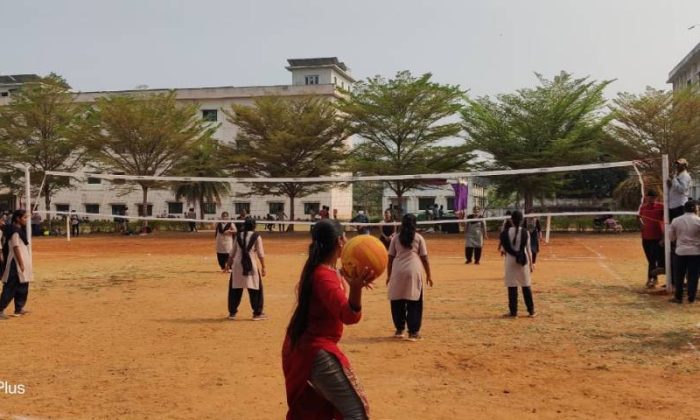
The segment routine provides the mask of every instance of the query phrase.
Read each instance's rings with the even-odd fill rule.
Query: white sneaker
[[[268,319],[267,315],[263,313],[263,314],[258,315],[254,315],[252,319],[253,321],[257,321],[266,320]]]

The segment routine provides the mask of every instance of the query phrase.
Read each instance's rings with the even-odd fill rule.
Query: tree
[[[184,106],[177,104],[174,91],[170,93],[111,96],[97,99],[91,117],[92,124],[88,142],[90,156],[97,169],[125,173],[129,175],[158,176],[168,176],[174,174],[179,164],[187,159],[197,145],[210,138],[216,128],[209,125],[198,117],[199,105],[193,104]],[[155,181],[133,181],[140,186],[143,194],[141,215],[147,215],[148,189],[161,185]],[[145,220],[143,225],[148,226]]]
[[[520,89],[515,93],[498,95],[495,100],[487,96],[469,101],[462,113],[463,127],[468,137],[468,143],[473,149],[487,152],[493,159],[484,166],[490,169],[519,169],[588,163],[608,159],[600,152],[599,147],[605,136],[605,128],[612,117],[605,112],[606,101],[602,92],[612,81],[591,81],[586,78],[575,78],[565,71],[549,80],[538,74],[539,87]],[[507,176],[496,178],[497,187],[503,194],[514,193],[524,198],[526,212],[533,208],[534,198],[555,192],[566,183],[566,178],[559,175],[530,175],[517,177]]]
[[[353,151],[353,158],[348,167],[365,175],[400,175],[445,172],[464,168],[471,157],[464,145],[452,145],[444,141],[458,135],[461,130],[460,123],[445,121],[459,112],[463,105],[464,93],[458,86],[442,85],[431,81],[431,73],[414,78],[409,71],[398,72],[394,79],[387,80],[379,76],[355,84],[351,92],[338,102],[340,114],[352,133],[359,135],[360,139]],[[427,184],[421,180],[389,181],[388,186],[396,195],[400,204],[404,194],[410,190]]]
[[[86,107],[74,101],[74,94],[70,92],[70,87],[63,78],[53,73],[36,81],[26,83],[13,93],[9,104],[0,108],[0,154],[5,174],[11,177],[12,183],[20,185],[25,173],[16,165],[29,166],[32,175],[31,184],[39,184],[47,171],[57,171],[74,172],[80,165],[80,160],[84,152],[80,134],[83,124]],[[59,190],[70,186],[69,178],[46,177],[41,192],[46,210],[50,210],[52,196]]]
[[[194,148],[185,159],[178,163],[173,172],[178,175],[197,177],[215,177],[220,178],[228,176],[223,169],[225,165],[222,153],[222,147],[217,140],[210,138],[203,138]],[[177,200],[184,198],[189,203],[198,203],[200,212],[200,219],[204,219],[204,201],[220,203],[222,197],[230,192],[230,184],[223,182],[186,182],[173,185],[173,191]]]
[[[648,88],[641,94],[621,93],[613,102],[614,121],[609,128],[610,135],[605,144],[606,151],[617,158],[624,160],[639,160],[645,166],[646,184],[659,189],[661,184],[661,155],[668,154],[671,162],[684,157],[692,164],[700,164],[700,90],[696,87],[687,87],[674,92],[664,91]],[[625,186],[628,191],[635,191],[634,186]],[[640,193],[636,190],[637,198]]]
[[[241,176],[265,177],[314,177],[327,176],[338,170],[346,157],[347,149],[347,132],[341,121],[337,118],[335,108],[330,101],[320,98],[304,97],[289,99],[273,97],[265,97],[256,100],[254,106],[233,105],[230,111],[225,112],[229,121],[240,128],[235,141],[235,148],[232,152],[235,173]],[[329,185],[289,182],[278,184],[255,183],[250,186],[251,190],[250,194],[267,195],[284,195],[290,199],[290,219],[295,220],[295,199],[327,189]],[[289,225],[288,230],[293,230],[293,225]]]

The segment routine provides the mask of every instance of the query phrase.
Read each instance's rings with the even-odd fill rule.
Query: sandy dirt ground
[[[362,323],[347,328],[341,344],[367,391],[374,419],[654,418],[665,419],[700,419],[700,305],[670,305],[667,295],[643,289],[645,269],[638,235],[556,235],[541,253],[534,276],[534,295],[538,318],[502,319],[507,307],[501,264],[494,239],[488,240],[482,266],[464,265],[462,235],[426,235],[436,287],[427,290],[422,343],[390,339],[393,330],[383,278],[365,297]],[[282,419],[286,406],[280,354],[284,331],[293,307],[295,286],[305,257],[307,235],[263,234],[269,267],[264,290],[268,321],[252,322],[246,295],[237,321],[226,321],[227,276],[217,271],[212,232],[194,234],[155,234],[149,237],[87,236],[73,239],[41,238],[35,241],[35,281],[31,287],[27,316],[0,322],[0,382],[25,385],[24,395],[0,394],[0,417],[61,418],[172,418]]]

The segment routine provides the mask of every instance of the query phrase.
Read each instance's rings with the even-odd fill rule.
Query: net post
[[[545,243],[548,244],[549,244],[550,240],[551,224],[551,215],[548,215],[546,219],[546,226]]]
[[[28,211],[31,218],[31,194],[30,169],[28,165],[25,165],[25,177],[26,211]],[[25,227],[28,244],[29,258],[31,264],[32,258],[32,248],[31,223],[27,223]]]
[[[669,178],[669,162],[668,155],[664,154],[662,157],[662,184],[664,200],[664,242],[665,264],[666,290],[669,294],[673,291],[673,286],[672,282],[673,278],[671,270],[671,243],[669,230],[670,222],[668,188],[667,181]]]
[[[67,241],[70,242],[71,240],[70,221],[70,217],[69,219],[68,215],[63,215],[65,216],[66,224],[66,233]]]

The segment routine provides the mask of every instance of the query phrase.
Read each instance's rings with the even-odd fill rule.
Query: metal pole
[[[31,219],[31,194],[30,187],[31,189],[30,176],[30,170],[29,166],[25,166],[25,187],[26,201],[25,206],[27,213]],[[28,242],[29,257],[30,261],[30,267],[32,262],[32,248],[31,223],[27,223],[25,229],[26,227],[26,234]]]
[[[71,239],[70,222],[70,218],[68,214],[64,215],[66,222],[66,233],[67,241],[70,241]]]
[[[549,244],[550,240],[551,224],[551,215],[548,215],[546,221],[546,226],[545,243],[548,244]]]
[[[666,290],[670,294],[673,289],[673,281],[671,261],[671,243],[669,229],[670,223],[668,190],[667,181],[669,178],[669,162],[668,155],[664,154],[662,157],[662,182],[664,201],[664,242],[665,264]]]

